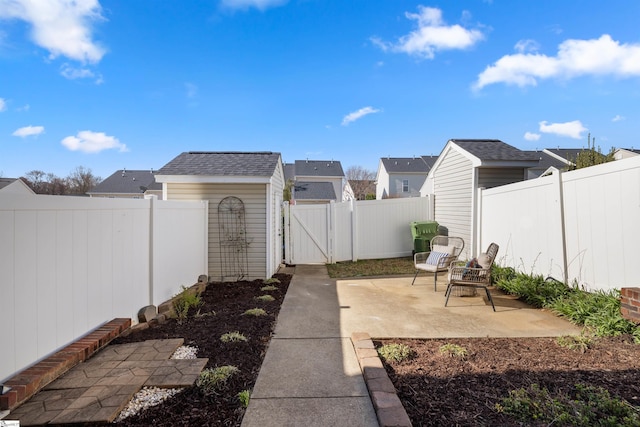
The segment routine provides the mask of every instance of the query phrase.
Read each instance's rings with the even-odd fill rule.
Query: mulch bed
[[[636,406],[640,405],[640,345],[634,344],[630,336],[598,339],[585,353],[559,346],[554,338],[495,338],[418,340],[412,339],[374,341],[376,347],[390,343],[404,343],[416,352],[416,358],[400,363],[385,363],[385,367],[414,426],[519,426],[524,425],[507,415],[498,413],[494,408],[509,391],[536,383],[552,392],[560,391],[567,392],[577,384],[581,384],[604,388],[613,396],[622,398]],[[463,359],[441,354],[439,348],[446,343],[457,344],[467,349],[468,355]]]
[[[275,291],[260,291],[264,284],[262,280],[225,283],[210,283],[202,294],[203,304],[200,310],[201,314],[212,313],[216,314],[196,316],[192,314],[181,325],[174,318],[166,322],[115,340],[113,345],[155,339],[184,338],[184,344],[198,347],[197,357],[209,359],[207,368],[228,365],[236,366],[241,371],[229,380],[225,389],[217,395],[207,396],[196,387],[190,387],[163,403],[113,425],[126,426],[240,426],[244,410],[237,397],[239,392],[253,389],[273,331],[278,313],[291,279],[291,275],[277,274],[273,276],[281,281]],[[226,333],[239,331],[248,338],[248,342],[221,343],[220,336]],[[251,308],[261,308],[268,312],[266,316],[248,316],[241,314]],[[256,297],[265,294],[273,296],[276,300],[269,302],[257,301]]]

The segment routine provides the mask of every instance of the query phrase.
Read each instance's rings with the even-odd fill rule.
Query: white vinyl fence
[[[199,275],[207,272],[207,202],[161,201],[153,199],[115,199],[2,194],[0,198],[0,312],[4,321],[0,333],[0,380],[34,363],[68,344],[103,323],[117,317],[137,319],[138,309],[149,304],[158,305],[179,292],[182,285],[190,286],[197,281]]]
[[[513,267],[517,270],[550,276],[568,283],[576,283],[589,290],[607,290],[640,285],[640,186],[640,156],[569,172],[556,172],[552,175],[532,180],[481,191],[479,214],[480,223],[478,240],[483,248],[493,241],[501,245],[497,260],[500,265]]]
[[[321,263],[331,263],[349,260],[387,258],[407,256],[412,255],[413,243],[410,227],[412,221],[434,220],[433,197],[421,197],[419,198],[391,199],[371,201],[354,201],[315,205],[294,205],[284,204],[285,224],[285,261],[290,264]]]

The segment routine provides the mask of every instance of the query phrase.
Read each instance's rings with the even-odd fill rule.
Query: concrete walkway
[[[420,276],[411,287],[412,277],[335,280],[329,278],[324,265],[298,265],[281,309],[273,338],[267,352],[242,423],[242,427],[276,426],[377,426],[378,422],[350,338],[354,332],[366,332],[374,338],[520,337],[542,337],[579,334],[578,328],[548,312],[532,308],[511,297],[492,291],[496,313],[482,297],[450,297],[449,307],[444,307],[445,280],[439,281],[437,293],[433,289],[433,276]]]

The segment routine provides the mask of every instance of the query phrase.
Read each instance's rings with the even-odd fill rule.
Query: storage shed
[[[268,152],[183,152],[158,170],[155,177],[157,182],[162,183],[164,200],[205,200],[209,201],[208,254],[210,279],[225,281],[232,280],[268,278],[276,272],[282,260],[282,223],[281,208],[283,197],[284,180],[283,167],[280,153]]]
[[[449,235],[461,237],[466,241],[462,258],[476,256],[483,248],[478,248],[475,221],[477,209],[477,190],[481,188],[491,188],[525,180],[528,168],[536,166],[540,159],[533,153],[520,150],[499,140],[487,139],[453,139],[448,141],[429,173],[421,191],[421,195],[435,194],[435,220],[442,226],[447,227]]]

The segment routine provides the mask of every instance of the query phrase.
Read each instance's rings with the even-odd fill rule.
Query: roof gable
[[[557,158],[544,151],[526,151],[533,155],[538,157],[538,163],[536,166],[529,168],[532,169],[547,170],[548,168],[553,167],[559,170],[561,170],[568,166],[568,162]]]
[[[271,177],[275,172],[277,166],[280,161],[280,153],[270,152],[203,152],[194,151],[182,153],[158,170],[157,175],[189,175],[212,176],[234,176],[257,177]]]

